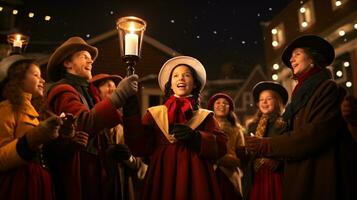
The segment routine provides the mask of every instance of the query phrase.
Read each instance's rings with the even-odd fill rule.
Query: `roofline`
[[[170,56],[173,57],[182,55],[182,54],[165,45],[151,37],[144,34],[143,41],[151,45],[165,53]],[[113,30],[105,32],[90,39],[85,41],[89,44],[92,45],[93,45],[104,40],[109,38],[115,36],[117,33],[116,29],[113,29]],[[40,64],[40,65],[44,64],[48,61],[51,54],[48,54],[47,58],[45,58],[41,59]]]
[[[144,35],[143,40],[145,42],[153,46],[170,56],[178,56],[183,55],[178,52],[167,46],[155,39],[147,35]],[[114,30],[108,31],[106,32],[96,36],[91,39],[87,40],[87,43],[92,45],[109,38],[118,34],[116,29],[112,29]]]

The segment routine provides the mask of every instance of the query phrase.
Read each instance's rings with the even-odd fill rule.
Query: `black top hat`
[[[330,65],[333,61],[335,57],[335,54],[333,46],[327,41],[324,39],[318,36],[314,35],[306,35],[300,37],[296,39],[287,46],[284,50],[282,56],[282,60],[287,67],[291,68],[291,65],[290,60],[293,50],[297,48],[309,48],[321,54],[325,57],[327,64]]]
[[[262,81],[258,83],[253,87],[253,93],[254,101],[257,102],[259,101],[259,97],[261,92],[265,90],[271,90],[276,92],[281,96],[282,102],[285,105],[287,103],[288,99],[288,93],[286,89],[280,84],[276,82],[270,81]]]

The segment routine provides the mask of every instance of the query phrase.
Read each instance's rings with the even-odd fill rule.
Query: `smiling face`
[[[26,92],[32,94],[33,97],[42,97],[44,93],[44,84],[45,82],[43,78],[42,80],[41,73],[39,66],[34,64],[31,64],[29,68],[26,72],[25,78],[24,81],[24,89],[23,87],[24,92]]]
[[[92,71],[92,65],[93,61],[89,52],[87,51],[78,51],[72,55],[71,59],[64,62],[64,66],[66,67],[68,73],[70,73],[87,79],[88,80],[92,78],[91,69]]]
[[[274,95],[273,91],[269,90],[265,90],[260,93],[259,98],[258,107],[260,111],[264,114],[268,114],[273,113],[276,108],[275,108],[277,104],[275,97],[274,99]]]
[[[303,48],[296,48],[292,53],[290,60],[291,65],[294,76],[298,76],[297,77],[313,68],[313,62],[312,60],[307,54]]]
[[[228,114],[230,110],[230,105],[226,98],[218,98],[214,103],[213,107],[214,111],[214,114],[216,118],[225,118]]]
[[[194,84],[194,79],[191,71],[188,66],[183,65],[179,65],[173,70],[171,78],[171,88],[175,95],[179,97],[185,97],[191,94],[192,90],[196,87]]]

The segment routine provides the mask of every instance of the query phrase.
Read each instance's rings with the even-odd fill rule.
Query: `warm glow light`
[[[280,44],[276,41],[273,41],[272,44],[272,46],[276,47]]]
[[[33,18],[34,17],[34,13],[31,12],[28,14],[29,18]]]
[[[22,46],[21,35],[19,34],[17,34],[15,39],[13,43],[13,46],[16,47],[22,48]]]
[[[306,27],[308,26],[308,22],[305,21],[301,23],[301,26],[305,28]]]
[[[340,36],[344,36],[345,35],[345,31],[344,30],[340,30],[339,33]]]
[[[18,10],[14,10],[11,12],[15,15],[19,14],[18,13]]]
[[[273,80],[278,80],[278,75],[277,74],[273,74],[272,77]]]
[[[352,82],[348,81],[347,83],[346,81],[346,87],[352,87]]]
[[[49,16],[45,16],[45,20],[48,21],[52,18]]]
[[[343,74],[342,71],[341,72],[340,70],[336,72],[336,76],[338,77],[342,77]]]
[[[0,11],[4,10],[3,9],[3,7],[0,7]]]
[[[357,29],[357,23],[355,23],[354,26],[355,29]]]
[[[344,67],[349,67],[350,65],[351,64],[347,61],[343,63]]]
[[[271,30],[271,33],[275,35],[276,34],[278,33],[277,28],[276,30],[275,28]]]
[[[135,24],[133,23],[131,23],[129,27],[129,34],[128,32],[125,36],[125,55],[138,55],[138,45],[139,39],[137,34],[135,34]]]
[[[305,13],[306,11],[307,10],[303,7],[300,8],[300,13]]]
[[[338,0],[338,1],[335,2],[336,7],[340,6],[341,4],[342,6],[342,2]]]
[[[273,69],[276,70],[280,69],[279,68],[279,63],[278,65],[277,63],[273,65]]]

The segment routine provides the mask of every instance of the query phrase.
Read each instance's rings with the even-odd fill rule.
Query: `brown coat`
[[[288,200],[315,199],[357,199],[351,191],[352,180],[356,179],[355,166],[356,162],[353,156],[352,151],[356,152],[356,147],[347,131],[346,126],[341,116],[339,108],[341,96],[341,92],[336,83],[330,80],[325,80],[316,89],[311,97],[303,107],[293,116],[292,129],[280,136],[270,138],[271,152],[270,156],[281,157],[285,159],[283,198]]]

